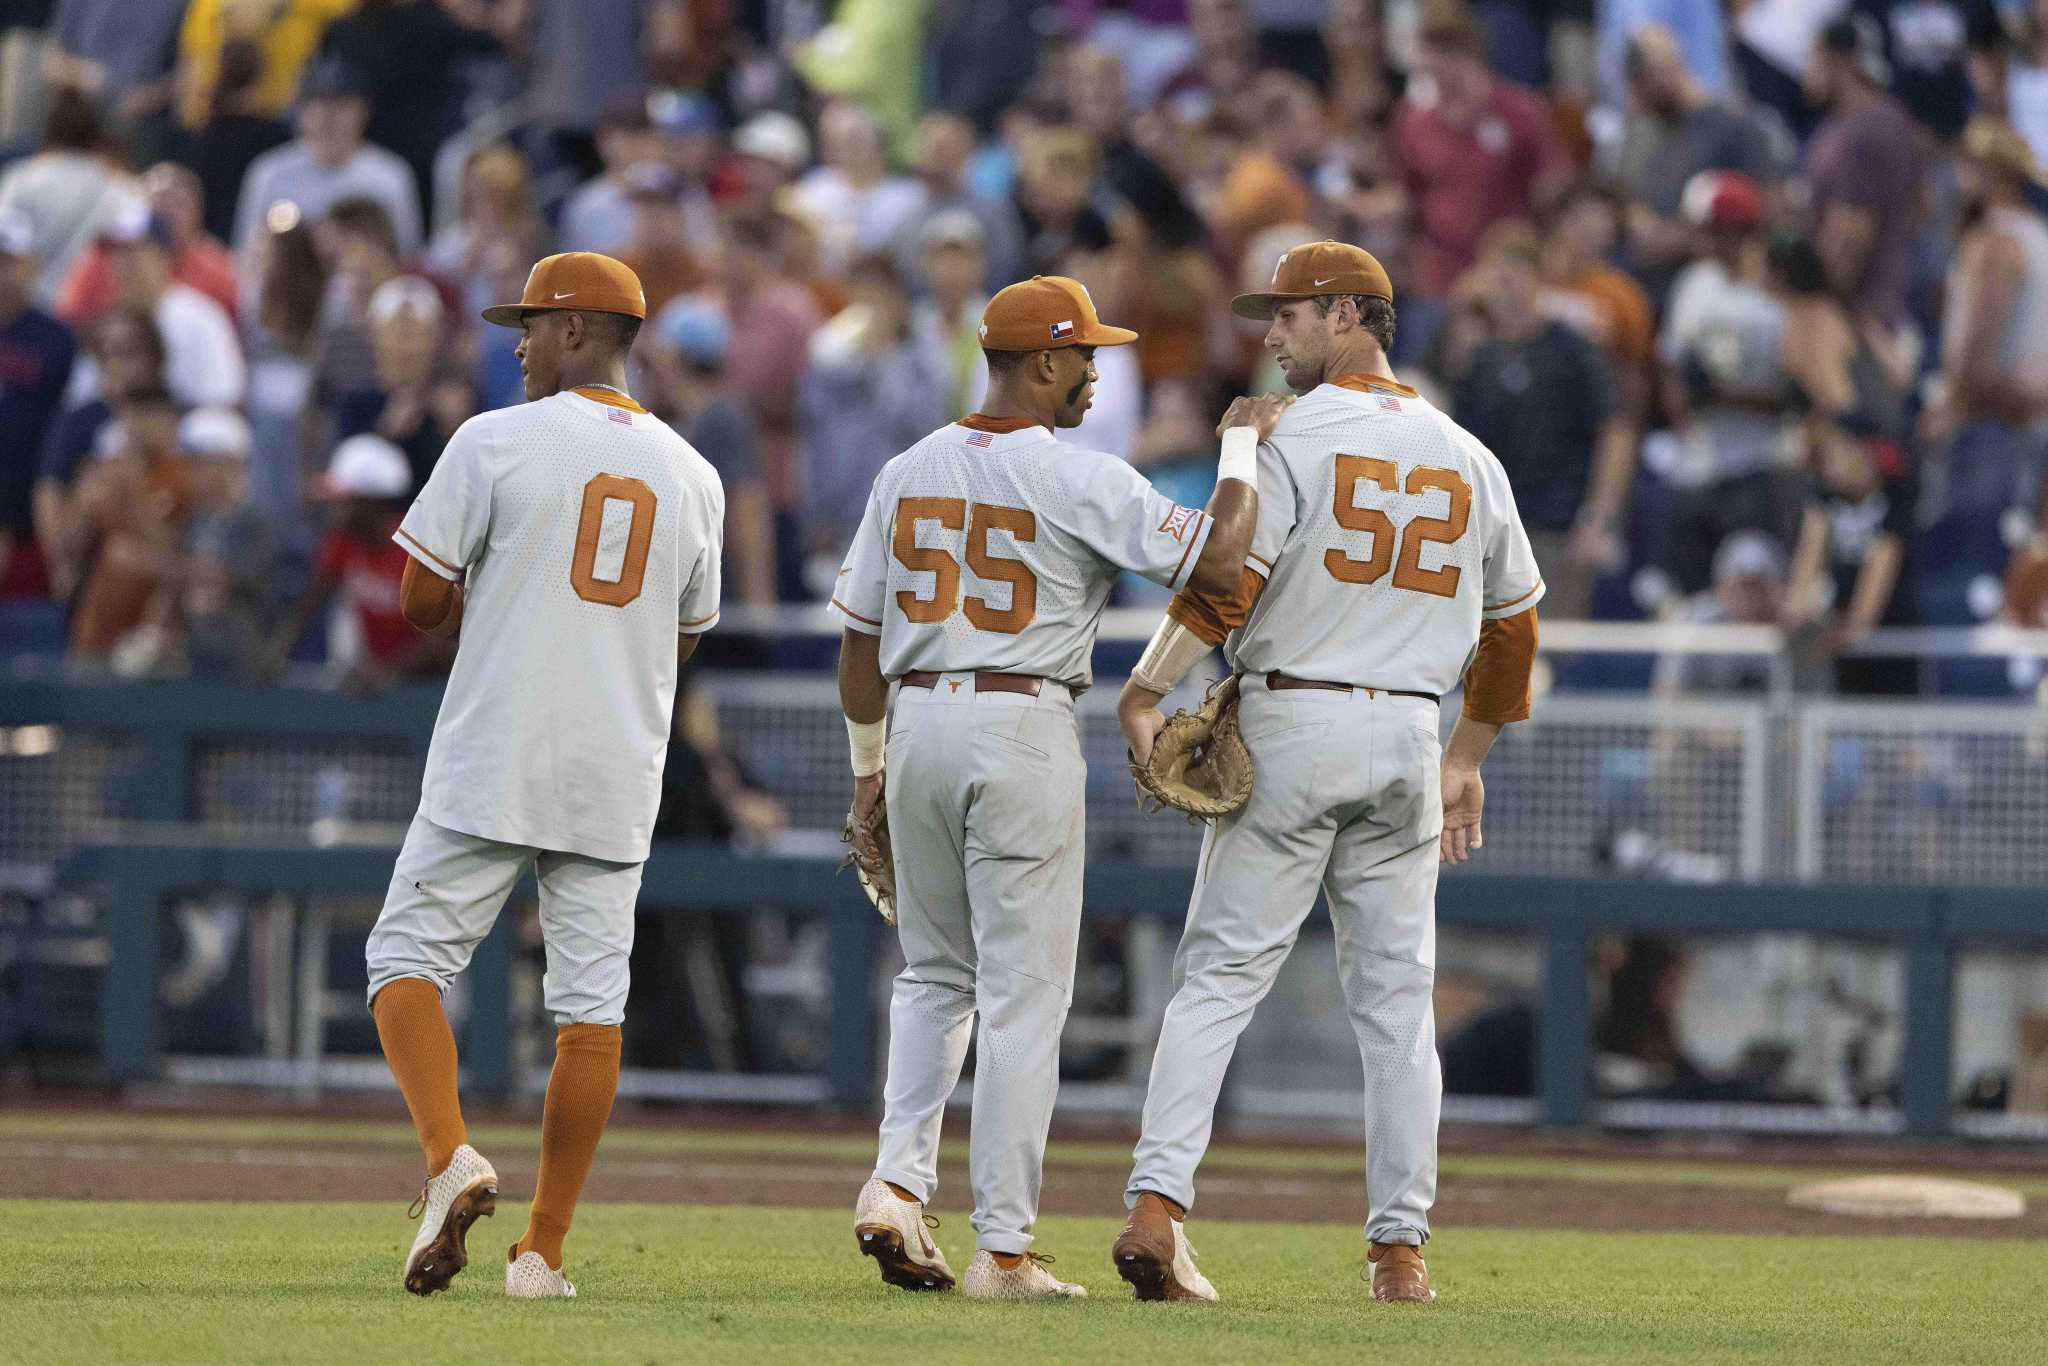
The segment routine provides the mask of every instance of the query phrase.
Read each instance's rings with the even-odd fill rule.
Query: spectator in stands
[[[57,549],[60,557],[79,566],[69,646],[75,658],[113,664],[120,672],[143,672],[153,667],[161,652],[161,623],[150,622],[150,608],[169,579],[190,512],[190,480],[177,446],[179,413],[170,391],[160,386],[141,386],[116,399],[106,447],[82,471],[75,486],[77,515],[68,529],[70,541]],[[133,663],[112,657],[127,642]]]
[[[352,197],[336,203],[315,232],[331,265],[317,330],[316,393],[324,403],[332,403],[342,395],[375,388],[374,356],[368,313],[369,299],[379,288],[404,272],[404,259],[390,216],[381,203],[366,197]]]
[[[116,301],[120,307],[152,316],[165,346],[165,382],[176,400],[185,406],[236,406],[244,398],[247,376],[240,344],[229,314],[215,300],[172,277],[175,244],[169,223],[138,198],[128,203],[107,223],[102,234]]]
[[[1494,77],[1484,64],[1484,35],[1468,17],[1436,20],[1424,27],[1416,53],[1415,78],[1395,118],[1391,150],[1408,194],[1413,235],[1413,282],[1403,304],[1404,350],[1418,351],[1427,344],[1453,282],[1473,263],[1482,233],[1492,224],[1507,219],[1533,220],[1539,184],[1562,173],[1562,161],[1551,132],[1547,106],[1539,95]]]
[[[258,157],[249,167],[238,204],[233,248],[245,262],[270,206],[281,199],[295,202],[305,216],[318,221],[346,198],[367,198],[380,205],[390,219],[398,251],[408,254],[419,247],[422,235],[418,192],[410,168],[398,156],[363,140],[370,111],[355,73],[340,63],[322,62],[308,72],[296,118],[297,138]]]
[[[1909,112],[1885,90],[1890,75],[1877,23],[1867,16],[1853,15],[1829,25],[1823,32],[1806,73],[1807,98],[1829,111],[1807,147],[1804,175],[1816,248],[1838,293],[1865,300],[1888,325],[1905,321],[1909,249],[1924,211],[1925,159],[1920,138]]]
[[[498,41],[487,26],[482,6],[457,6],[436,0],[357,0],[351,10],[337,18],[321,37],[321,60],[338,62],[358,75],[371,112],[365,135],[371,143],[395,153],[409,167],[416,186],[423,192],[432,185],[435,153],[460,124],[461,66],[467,60],[494,52]]]
[[[1888,468],[1903,468],[1911,462],[1912,420],[1908,405],[1919,351],[1910,336],[1885,325],[1868,295],[1837,288],[1812,241],[1796,232],[1781,232],[1770,241],[1768,256],[1771,286],[1784,308],[1784,349],[1787,373],[1809,414],[1809,435],[1817,438],[1821,427],[1848,426],[1891,448],[1879,461]]]
[[[205,122],[181,135],[175,158],[192,169],[199,181],[205,210],[204,231],[223,242],[234,237],[236,209],[248,170],[260,156],[291,141],[291,125],[263,108],[260,96],[263,57],[260,47],[250,38],[231,39],[221,50],[219,77]]]
[[[1958,574],[1999,573],[2006,553],[1999,523],[2010,508],[2031,506],[2048,451],[2048,225],[2031,197],[2044,178],[2027,143],[2009,126],[1980,116],[1964,130],[1957,184],[1964,203],[1963,227],[1947,282],[1942,323],[1941,381],[1936,399],[1923,415],[1923,436],[1946,447],[1944,494],[1929,530],[1929,544],[1940,545]]]
[[[671,299],[698,288],[705,280],[704,268],[691,246],[681,196],[683,188],[680,177],[665,162],[648,161],[627,169],[626,182],[631,212],[629,231],[617,254],[639,277],[650,315],[657,312]]]
[[[1543,271],[1548,290],[1543,304],[1547,312],[1602,349],[1611,367],[1624,411],[1638,423],[1647,406],[1648,384],[1655,358],[1652,310],[1647,296],[1632,277],[1613,266],[1625,222],[1626,201],[1604,187],[1582,180],[1559,199],[1543,241]]]
[[[781,278],[800,284],[816,305],[819,317],[833,317],[851,301],[843,275],[825,271],[822,261],[823,227],[788,188],[778,193],[768,220],[775,267]]]
[[[1207,361],[1209,330],[1222,309],[1225,294],[1221,270],[1207,245],[1202,223],[1170,178],[1150,160],[1127,164],[1118,183],[1101,192],[1109,229],[1108,269],[1118,272],[1131,324],[1141,335],[1133,348],[1146,385],[1200,375]]]
[[[270,518],[297,550],[302,512],[301,486],[309,431],[321,416],[309,403],[313,388],[318,329],[329,272],[315,242],[313,230],[294,203],[284,200],[270,207],[254,255],[257,268],[252,307],[243,314],[251,377],[247,414],[254,435],[250,477],[252,499]]]
[[[1981,94],[1973,94],[1970,66],[2001,47],[2005,37],[1994,0],[1853,0],[1854,11],[1877,20],[1885,40],[1885,55],[1892,72],[1891,90],[1943,144],[1959,136]]]
[[[38,546],[33,509],[38,459],[58,413],[72,371],[75,343],[70,329],[31,303],[35,266],[32,225],[19,212],[0,210],[0,433],[4,433],[4,455],[0,455],[0,597],[41,597],[48,591],[48,578]]]
[[[61,0],[48,8],[50,46],[43,55],[43,73],[53,87],[74,89],[104,103],[118,121],[131,124],[164,107],[171,94],[171,63],[180,20],[190,0]]]
[[[1691,76],[1668,29],[1647,24],[1636,32],[1627,46],[1628,117],[1614,172],[1631,199],[1628,238],[1632,265],[1655,299],[1661,299],[1673,273],[1695,255],[1696,235],[1680,211],[1685,188],[1703,171],[1736,171],[1760,188],[1775,185],[1784,171],[1786,158],[1781,139],[1756,113],[1715,98]]]
[[[1837,658],[1876,627],[1912,625],[1916,620],[1911,593],[1903,590],[1916,522],[1917,485],[1897,446],[1881,442],[1855,423],[1824,425],[1813,448],[1813,473],[1805,501],[1787,596],[1787,627],[1805,635],[1805,662],[1832,666],[1835,689],[1846,694],[1910,695],[1918,690],[1918,662],[1909,658]]]
[[[1502,236],[1477,271],[1479,279],[1460,288],[1477,303],[1485,334],[1452,384],[1451,410],[1457,421],[1494,451],[1506,469],[1547,586],[1546,604],[1566,619],[1586,616],[1594,570],[1618,551],[1617,536],[1634,472],[1633,428],[1621,408],[1607,361],[1593,343],[1543,313],[1539,244],[1532,233],[1521,231]]]
[[[366,312],[372,347],[372,385],[336,396],[333,425],[338,440],[370,431],[401,448],[413,473],[413,492],[422,487],[454,431],[476,411],[475,396],[461,360],[449,352],[445,312],[436,290],[420,276],[399,276],[380,285],[369,297]]]
[[[44,552],[53,597],[68,600],[78,585],[81,566],[65,548],[78,546],[74,484],[86,460],[110,441],[105,432],[113,419],[113,400],[144,387],[161,387],[164,367],[163,343],[152,319],[145,313],[117,309],[107,315],[87,334],[86,355],[99,372],[99,392],[67,406],[52,423],[41,450],[33,496],[36,537]]]
[[[1786,619],[1787,563],[1782,543],[1764,531],[1742,530],[1727,537],[1714,552],[1709,588],[1682,601],[1676,619],[1691,624],[1724,624],[1777,627]],[[1764,657],[1686,653],[1660,657],[1652,687],[1661,696],[1768,691],[1771,685],[1771,662]]]
[[[536,210],[527,160],[508,143],[477,148],[466,160],[459,185],[456,216],[432,238],[425,254],[426,266],[457,289],[465,316],[474,316],[502,295],[502,283],[509,273],[522,276],[545,253],[546,229]]]
[[[2002,108],[2004,118],[2028,141],[2037,163],[2048,164],[2048,0],[2029,0],[2013,24],[2012,42],[2005,54]]]
[[[959,211],[970,215],[980,229],[984,274],[979,287],[987,293],[1023,277],[1021,230],[1015,211],[1008,203],[975,193],[966,182],[966,170],[975,145],[972,126],[959,115],[941,110],[927,114],[919,123],[914,140],[911,167],[924,191],[919,210],[908,217],[898,232],[893,248],[899,271],[907,279],[917,279],[924,227],[944,213]]]
[[[773,523],[768,495],[760,476],[756,427],[747,407],[725,388],[725,365],[731,338],[730,324],[716,307],[700,300],[683,299],[662,312],[639,354],[649,374],[648,405],[666,420],[709,461],[720,476],[726,499],[725,573],[733,596],[749,606],[769,606],[775,602]]]
[[[689,243],[700,260],[715,257],[719,241],[718,211],[709,191],[710,180],[723,153],[723,118],[716,104],[706,94],[662,88],[647,96],[648,113],[659,139],[660,157],[677,176],[681,187],[679,196]]]
[[[923,222],[917,267],[920,296],[913,308],[912,327],[928,349],[947,358],[946,410],[949,416],[963,416],[977,409],[987,383],[987,363],[980,344],[980,317],[989,297],[984,288],[986,239],[979,221],[965,210],[950,209]]]
[[[200,183],[189,169],[174,162],[161,162],[146,173],[141,182],[150,209],[163,223],[171,252],[171,278],[216,302],[233,321],[238,305],[238,280],[235,262],[224,245],[205,231]],[[110,263],[111,246],[103,236],[78,255],[56,298],[55,312],[73,327],[87,326],[115,304],[116,290]]]
[[[1308,220],[1311,201],[1309,178],[1326,140],[1325,111],[1320,94],[1310,82],[1295,73],[1271,71],[1256,76],[1247,91],[1253,137],[1231,161],[1219,190],[1211,226],[1230,244],[1239,247],[1263,231],[1277,225]],[[1137,166],[1127,142],[1115,144],[1121,161],[1107,168],[1120,180],[1150,168]]]
[[[824,232],[823,259],[828,271],[844,271],[856,255],[886,250],[906,224],[924,208],[925,194],[919,183],[889,173],[881,125],[865,107],[843,100],[827,105],[819,120],[820,164],[799,178],[794,186],[797,199],[820,224]]]
[[[860,259],[848,276],[855,301],[817,333],[801,394],[799,418],[804,506],[808,514],[803,531],[808,564],[807,583],[812,598],[826,598],[881,466],[955,415],[947,411],[949,357],[911,328],[908,296],[887,255],[876,254]]]
[[[811,144],[809,135],[797,120],[779,111],[771,110],[757,114],[739,129],[733,140],[728,205],[732,217],[760,219],[770,212],[780,191],[790,186],[810,161]]]
[[[191,520],[184,534],[175,574],[165,591],[173,598],[161,615],[173,625],[176,639],[167,652],[175,659],[181,652],[185,671],[202,678],[253,678],[260,673],[265,642],[275,537],[268,519],[249,500],[248,475],[252,436],[247,422],[234,410],[200,408],[186,414],[179,424],[178,445],[190,478]]]
[[[762,221],[741,219],[731,225],[717,295],[732,332],[726,360],[726,379],[735,394],[746,402],[756,423],[762,477],[774,508],[778,598],[804,599],[795,462],[796,403],[808,358],[810,338],[820,321],[815,305],[803,287],[782,278],[775,272],[770,228]]]
[[[660,159],[661,142],[649,116],[645,93],[635,92],[617,99],[604,110],[593,133],[602,170],[573,191],[562,208],[557,245],[563,251],[615,252],[626,239],[631,227],[631,209],[626,178],[629,168]]]
[[[256,95],[257,107],[271,114],[282,113],[301,89],[301,73],[310,81],[319,77],[318,66],[309,69],[327,26],[353,6],[355,0],[273,0],[257,6],[237,0],[191,0],[178,34],[179,119],[188,128],[198,127],[206,118],[227,46],[238,39],[252,41],[260,48],[262,77]]]
[[[1821,30],[1849,9],[1849,0],[1750,0],[1734,15],[1730,35],[1730,56],[1736,82],[1752,103],[1768,110],[1802,142],[1811,134],[1817,112],[1807,103],[1802,81]]]
[[[1097,148],[1086,135],[1072,128],[1052,128],[1033,133],[1019,150],[1016,201],[1025,236],[1025,270],[1034,273],[1056,273],[1060,260],[1073,249],[1098,249],[1110,240],[1106,217],[1093,200],[1093,186],[1098,169]]]
[[[0,211],[12,210],[28,219],[35,233],[29,249],[39,265],[32,295],[40,308],[50,307],[76,256],[93,242],[109,216],[133,196],[132,182],[109,157],[109,144],[95,100],[77,88],[59,86],[54,92],[38,150],[11,165],[0,176]]]
[[[297,642],[337,599],[354,653],[332,662],[343,665],[349,686],[369,691],[406,679],[439,675],[452,663],[454,643],[414,629],[400,610],[400,587],[408,556],[392,538],[408,506],[415,480],[405,453],[381,436],[362,433],[339,442],[313,496],[330,510],[330,525],[317,553],[313,579],[271,637],[267,662],[270,672],[281,670]]]
[[[1783,539],[1789,532],[1783,472],[1797,460],[1797,430],[1785,414],[1788,379],[1783,348],[1784,305],[1767,290],[1762,236],[1763,194],[1752,180],[1731,172],[1704,172],[1686,188],[1685,216],[1704,237],[1707,250],[1675,279],[1659,342],[1664,404],[1679,442],[1679,460],[1665,476],[1674,489],[1665,565],[1684,593],[1705,587],[1716,547],[1734,530],[1767,529]]]
[[[1655,28],[1664,34],[1689,81],[1713,99],[1725,98],[1730,92],[1724,8],[1720,0],[1604,0],[1597,5],[1596,62],[1599,89],[1606,104],[1619,103],[1628,85],[1628,45],[1647,29]]]

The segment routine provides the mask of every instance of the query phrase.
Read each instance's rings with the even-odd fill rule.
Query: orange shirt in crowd
[[[1647,368],[1653,359],[1654,331],[1650,305],[1644,292],[1627,274],[1597,264],[1566,280],[1557,282],[1554,311],[1561,320],[1607,351],[1622,367],[1635,372]]]
[[[88,326],[116,305],[116,288],[106,247],[97,241],[79,254],[53,302],[58,319],[75,328]],[[202,234],[190,241],[173,262],[173,279],[213,299],[234,319],[236,312],[238,280],[232,255],[215,238]]]

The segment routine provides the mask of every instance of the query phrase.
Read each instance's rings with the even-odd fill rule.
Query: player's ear
[[[581,312],[571,311],[563,315],[563,347],[564,351],[578,349],[588,336],[587,320]]]

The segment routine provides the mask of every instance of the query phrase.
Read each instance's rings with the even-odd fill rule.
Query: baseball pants
[[[1434,905],[1442,813],[1438,707],[1428,700],[1363,691],[1268,690],[1262,674],[1242,679],[1241,725],[1256,766],[1254,789],[1245,807],[1209,827],[1174,971],[1175,987],[1155,1054],[1127,1202],[1150,1190],[1192,1208],[1197,1168],[1210,1140],[1217,1097],[1236,1042],[1292,948],[1320,884],[1330,908],[1341,986],[1364,1066],[1370,1240],[1418,1245],[1427,1241],[1436,1180],[1436,1142],[1442,1090],[1433,1019]]]
[[[896,870],[898,929],[907,964],[893,985],[884,1115],[875,1174],[930,1202],[934,1193],[942,1112],[959,1079],[971,1033],[979,1017],[969,1160],[978,1248],[1017,1254],[1032,1246],[1045,1147],[1058,1081],[1059,1039],[1070,1003],[1082,900],[1085,771],[1070,692],[1048,680],[1037,695],[976,691],[972,673],[942,675],[935,688],[900,688],[887,741],[885,789]]]
[[[529,865],[536,867],[546,960],[542,994],[558,1025],[585,1023],[617,1026],[624,1020],[636,905],[644,864],[611,862],[576,854],[502,843],[447,829],[416,813],[398,857],[384,907],[367,941],[370,1002],[393,979],[418,978],[433,982],[444,994],[490,929],[516,881]]]

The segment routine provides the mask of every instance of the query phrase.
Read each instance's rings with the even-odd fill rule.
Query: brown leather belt
[[[1354,691],[1353,685],[1297,678],[1275,671],[1266,675],[1266,683],[1269,690],[1275,691],[1309,689],[1348,692]],[[1361,689],[1370,698],[1383,693],[1388,696],[1416,698],[1436,703],[1440,701],[1439,696],[1420,692],[1366,687]]]
[[[1037,696],[1045,680],[1038,676],[996,672],[977,672],[973,675],[977,692],[993,692],[1014,693]],[[909,687],[935,689],[944,676],[940,671],[912,671],[900,677],[901,685]]]

